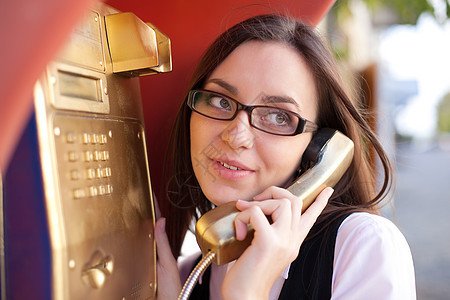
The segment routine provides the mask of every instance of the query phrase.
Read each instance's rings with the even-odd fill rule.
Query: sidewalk
[[[385,209],[390,217],[405,235],[411,248],[415,266],[417,291],[417,299],[430,300],[450,299],[450,152],[442,150],[436,145],[430,147],[426,150],[419,150],[409,145],[402,145],[397,150],[397,161],[394,165],[396,176],[396,188],[393,201],[395,209],[393,217],[388,207]]]

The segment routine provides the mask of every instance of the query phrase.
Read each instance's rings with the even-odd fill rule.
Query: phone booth
[[[94,2],[88,7],[56,57],[48,63],[33,87],[31,117],[3,111],[0,116],[10,113],[26,120],[26,125],[9,161],[7,169],[0,173],[0,255],[1,299],[155,299],[157,289],[156,266],[156,251],[153,235],[155,218],[154,195],[160,193],[164,153],[172,123],[195,64],[206,46],[225,28],[252,15],[276,11],[288,11],[295,17],[304,17],[315,25],[333,4],[331,0],[317,2],[280,0],[274,8],[270,0],[254,6],[252,1],[236,1],[214,2],[203,0],[152,3],[148,1],[112,1]],[[22,57],[10,57],[19,65]],[[164,214],[164,203],[159,204]]]
[[[49,63],[43,75],[35,84],[33,96],[34,108],[32,116],[4,177],[4,194],[2,214],[4,222],[5,276],[5,299],[32,299],[37,295],[43,299],[154,299],[156,291],[156,254],[153,236],[154,214],[153,199],[148,166],[146,139],[138,76],[171,71],[170,40],[152,24],[147,24],[131,13],[120,12],[107,5],[99,3],[88,10],[73,32],[63,50],[54,61]]]

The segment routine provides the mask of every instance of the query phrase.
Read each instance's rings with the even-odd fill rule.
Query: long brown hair
[[[204,54],[194,74],[189,89],[202,88],[209,76],[222,61],[237,47],[247,41],[275,41],[288,44],[303,57],[314,77],[318,94],[318,117],[317,124],[321,127],[327,127],[337,129],[353,140],[355,147],[354,157],[351,166],[335,188],[333,196],[319,221],[323,221],[325,227],[329,216],[354,211],[370,211],[376,213],[380,202],[388,194],[391,184],[391,168],[387,155],[358,108],[345,90],[332,54],[312,28],[296,20],[279,15],[273,14],[253,17],[234,26],[220,35]],[[193,171],[190,153],[190,121],[191,111],[186,105],[184,100],[178,113],[170,140],[165,175],[167,199],[160,201],[161,212],[167,217],[167,231],[175,258],[179,255],[184,235],[192,221],[213,207],[202,193]],[[376,181],[376,164],[378,160],[384,176],[382,183]],[[375,160],[370,157],[374,150],[379,159]]]

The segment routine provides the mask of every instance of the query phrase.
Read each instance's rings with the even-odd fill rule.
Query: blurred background
[[[341,65],[350,87],[358,94],[372,124],[377,131],[392,160],[395,176],[396,187],[392,194],[392,202],[384,207],[382,214],[396,223],[409,242],[415,264],[418,299],[449,299],[450,291],[450,77],[450,0],[338,0],[318,28],[328,40]]]

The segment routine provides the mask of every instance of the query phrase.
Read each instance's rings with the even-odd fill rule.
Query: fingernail
[[[332,187],[328,187],[328,192],[330,196],[333,194],[334,190]]]
[[[242,200],[237,200],[236,203],[235,207],[239,209],[238,207],[242,205],[243,202],[246,202]]]
[[[242,205],[243,203],[244,205],[249,203],[252,201],[242,200],[238,200],[237,199],[236,204]]]
[[[258,200],[261,196],[261,194],[259,194],[253,197],[254,202],[255,201],[259,201]]]

